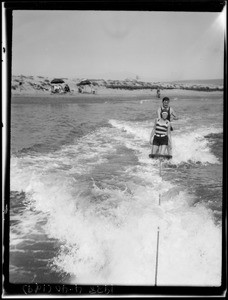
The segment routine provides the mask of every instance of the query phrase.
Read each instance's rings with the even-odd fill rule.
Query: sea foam
[[[159,165],[148,158],[149,147],[148,140],[150,129],[149,122],[135,123],[111,120],[112,128],[105,128],[97,130],[54,153],[34,156],[13,157],[11,165],[11,190],[24,191],[28,200],[27,207],[20,225],[23,236],[42,218],[46,220],[42,228],[50,239],[56,239],[60,246],[57,255],[51,259],[50,263],[53,269],[70,274],[72,284],[110,284],[155,285],[157,245],[158,241],[157,237],[158,227],[160,233],[159,248],[158,285],[207,285],[219,286],[221,282],[221,228],[215,225],[211,211],[200,205],[192,206],[195,197],[159,176]],[[174,151],[178,162],[197,159],[203,162],[218,162],[210,151],[204,136],[205,132],[195,131],[190,135],[182,134],[174,137]],[[129,154],[127,149],[133,150],[139,162],[135,165],[124,165],[119,161],[119,171],[112,176],[102,173],[98,180],[92,176],[105,165],[110,158],[120,159],[116,154],[120,146],[124,146],[126,158]],[[186,154],[176,148],[181,141],[187,143]],[[197,145],[194,151],[187,149],[193,141]],[[20,240],[20,232],[14,238]],[[34,215],[38,215],[38,219],[34,219]],[[110,164],[110,168],[117,166]],[[201,151],[199,156],[196,151]]]

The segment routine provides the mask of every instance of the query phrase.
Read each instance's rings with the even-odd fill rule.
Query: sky
[[[224,41],[224,27],[222,23],[222,13],[208,12],[164,12],[142,11],[88,11],[20,10],[14,10],[13,16],[12,63],[12,75],[59,77],[66,78],[83,78],[124,79],[128,78],[155,81],[193,80],[198,79],[223,79]]]

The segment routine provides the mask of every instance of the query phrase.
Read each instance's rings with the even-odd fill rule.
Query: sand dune
[[[161,91],[161,95],[167,92],[171,95],[173,90],[181,90],[182,94],[185,91],[199,91],[206,92],[223,91],[223,86],[210,85],[194,84],[182,84],[159,82],[155,83],[151,82],[144,82],[130,79],[122,80],[114,80],[94,79],[90,79],[93,83],[93,90],[95,91],[95,95],[136,95],[140,94],[151,95],[156,93],[158,87]],[[19,76],[12,76],[12,80],[11,89],[12,95],[35,95],[39,96],[44,95],[57,95],[51,93],[51,89],[52,85],[51,82],[53,78],[51,78],[40,76],[25,76],[21,75]],[[66,83],[70,88],[71,92],[63,95],[82,95],[81,93],[79,94],[77,85],[83,78],[74,79],[66,78],[61,78],[64,80],[63,87]],[[91,86],[84,86],[83,94],[91,94]]]

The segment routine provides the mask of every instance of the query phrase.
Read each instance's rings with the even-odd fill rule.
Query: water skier
[[[161,118],[162,116],[162,112],[167,110],[168,112],[167,120],[171,122],[173,120],[178,120],[178,118],[175,112],[172,107],[169,106],[170,100],[168,97],[164,97],[162,100],[162,106],[158,108],[157,113],[158,118]],[[167,150],[169,155],[172,155],[172,148],[170,144],[168,144]],[[173,131],[172,125],[170,123],[170,130]]]
[[[159,152],[158,154],[161,155],[166,155],[166,149],[168,152],[168,144],[171,150],[172,149],[171,132],[171,124],[169,120],[167,119],[169,114],[168,110],[163,109],[161,113],[162,118],[156,118],[154,124],[150,137],[150,144],[152,145],[151,154],[150,158],[151,157]],[[169,152],[168,155],[172,155]]]
[[[158,108],[157,113],[157,117],[160,118],[162,117],[161,114],[163,110],[167,110],[168,111],[168,115],[167,120],[171,122],[171,119],[176,120],[178,120],[178,118],[175,112],[172,107],[169,106],[170,100],[168,97],[164,97],[162,100],[162,106]],[[171,127],[171,131],[173,131],[172,125]]]

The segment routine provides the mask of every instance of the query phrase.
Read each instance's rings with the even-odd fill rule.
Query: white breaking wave
[[[219,163],[219,159],[210,151],[209,143],[205,136],[212,133],[221,133],[223,129],[219,128],[213,128],[215,127],[207,128],[203,127],[195,130],[189,127],[187,131],[181,132],[178,130],[172,133],[173,153],[173,157],[172,162],[177,164],[190,161],[194,162],[209,163],[215,164]],[[150,122],[128,122],[124,121],[110,120],[110,124],[121,131],[131,135],[131,137],[126,138],[125,145],[130,148],[137,150],[141,153],[140,158],[145,161],[144,157],[148,157],[151,147],[149,144],[149,139],[153,124]],[[148,145],[148,154],[142,146]]]
[[[159,174],[157,165],[148,159],[150,126],[149,122],[136,123],[111,120],[112,128],[102,128],[76,141],[74,145],[66,146],[60,150],[46,155],[26,156],[19,158],[13,157],[11,161],[11,190],[24,191],[30,200],[28,207],[47,220],[43,229],[47,235],[60,241],[61,245],[58,254],[52,261],[53,268],[71,274],[71,284],[111,284],[154,285],[156,261],[157,237],[158,225],[160,229],[159,261],[158,274],[158,285],[207,285],[219,286],[221,282],[221,229],[214,224],[213,217],[210,211],[201,205],[193,206],[189,205],[194,201],[194,196],[187,193],[169,182],[163,181]],[[174,142],[174,155],[179,163],[188,160],[215,163],[217,158],[210,152],[205,137],[206,131],[194,131],[191,136],[184,133],[173,136]],[[121,145],[134,150],[139,162],[134,166],[124,166],[119,161],[119,173],[109,177],[105,174],[108,169],[104,167],[114,155]],[[32,228],[34,214],[30,211],[29,213],[24,212],[27,220],[21,219],[23,235]],[[103,172],[99,181],[93,179],[91,175],[96,173],[96,168]],[[13,236],[15,245],[17,240],[21,241],[19,231],[17,236]],[[187,149],[193,141],[197,146],[192,149]],[[183,147],[180,142],[187,144]],[[159,206],[159,197],[162,202]]]

